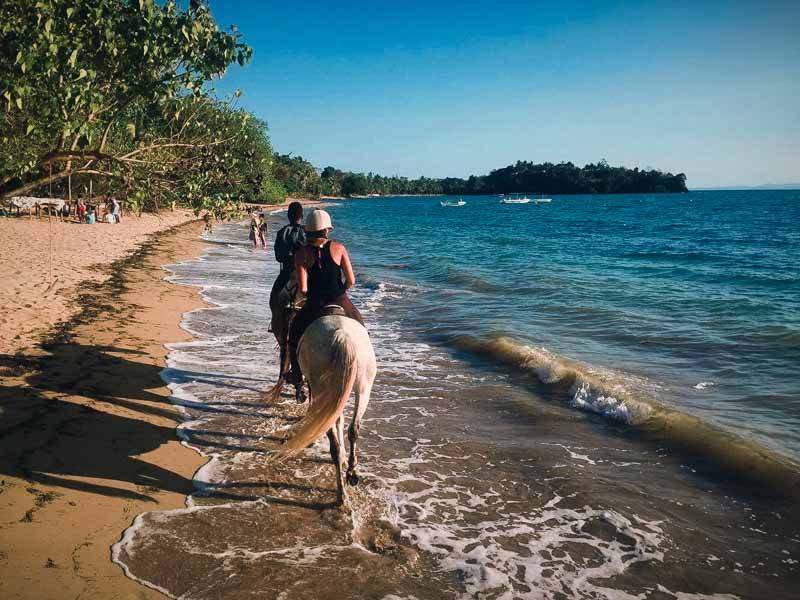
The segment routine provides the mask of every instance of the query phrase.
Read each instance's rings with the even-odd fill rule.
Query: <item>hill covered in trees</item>
[[[524,161],[491,171],[488,175],[437,179],[423,177],[416,179],[394,176],[388,177],[379,175],[347,172],[329,166],[318,172],[311,163],[298,156],[276,154],[273,169],[274,176],[288,194],[313,196],[326,195],[336,196],[426,194],[475,195],[509,193],[576,194],[652,193],[676,193],[687,192],[685,175],[680,173],[676,175],[655,170],[644,170],[610,166],[605,160],[579,167],[570,162],[537,164]]]

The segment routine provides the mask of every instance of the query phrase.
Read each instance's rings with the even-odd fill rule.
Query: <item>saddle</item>
[[[341,306],[333,304],[323,306],[317,314],[316,319],[327,316],[347,316],[344,309]]]

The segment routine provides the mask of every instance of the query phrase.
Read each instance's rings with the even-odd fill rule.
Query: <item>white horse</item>
[[[363,415],[367,408],[377,368],[374,352],[367,330],[355,319],[335,315],[321,317],[308,326],[301,339],[298,348],[298,356],[301,367],[309,383],[311,401],[306,415],[296,426],[278,452],[278,460],[295,456],[327,432],[330,444],[330,453],[336,467],[337,489],[337,505],[349,504],[345,483],[344,410],[351,393],[355,390],[355,403],[353,419],[349,428],[350,453],[346,471],[346,482],[352,485],[358,484],[356,443]]]

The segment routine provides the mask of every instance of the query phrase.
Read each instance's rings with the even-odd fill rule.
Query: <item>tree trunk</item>
[[[70,172],[66,170],[45,176],[43,176],[33,181],[10,190],[0,193],[0,200],[7,200],[14,196],[22,195],[35,189],[70,176]]]

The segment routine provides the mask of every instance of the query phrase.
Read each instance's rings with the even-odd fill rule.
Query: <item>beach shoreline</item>
[[[0,597],[9,598],[118,597],[159,598],[163,596],[132,581],[110,560],[110,547],[140,512],[182,507],[192,489],[192,475],[206,460],[180,443],[175,428],[181,419],[160,376],[167,354],[165,343],[191,339],[179,326],[183,313],[203,305],[198,289],[169,283],[162,265],[198,256],[205,245],[199,238],[203,223],[194,220],[150,236],[135,252],[106,266],[91,280],[83,280],[68,303],[81,306],[34,344],[14,355],[2,354],[0,398],[4,453],[0,458]]]
[[[171,346],[167,379],[185,414],[180,436],[211,460],[194,476],[199,488],[182,509],[165,511],[158,506],[137,518],[114,549],[116,558],[140,581],[175,597],[277,597],[281,594],[301,600],[337,595],[433,598],[490,595],[513,589],[551,597],[644,595],[660,584],[663,597],[756,597],[754,590],[782,599],[793,574],[796,522],[789,504],[702,467],[710,462],[668,448],[676,423],[669,423],[657,445],[592,413],[578,412],[563,402],[571,381],[544,390],[528,376],[417,336],[397,334],[416,302],[416,290],[385,283],[354,250],[362,284],[351,291],[368,324],[380,369],[359,441],[363,479],[355,489],[352,517],[331,507],[336,490],[325,438],[297,459],[278,464],[265,459],[305,409],[286,394],[278,403],[264,404],[259,395],[276,376],[274,347],[264,343],[264,301],[276,266],[268,254],[250,249],[239,223],[219,226],[208,238],[214,245],[201,258],[171,266],[173,282],[202,287],[202,295],[214,308],[184,315],[184,325],[197,339]],[[338,230],[356,249],[362,216],[345,205],[332,213]],[[553,575],[537,577],[541,560],[545,560]],[[715,580],[719,571],[727,571],[725,582]]]
[[[0,429],[4,442],[0,462],[0,596],[10,598],[113,597],[163,598],[162,594],[127,577],[120,566],[112,562],[111,547],[140,513],[184,507],[188,495],[195,491],[193,477],[209,458],[182,444],[175,428],[184,421],[160,375],[168,356],[167,344],[194,339],[180,324],[187,312],[206,307],[199,287],[170,283],[165,266],[200,256],[207,244],[200,238],[204,225],[190,210],[181,210],[127,217],[121,226],[99,225],[90,228],[77,223],[23,219],[0,219],[0,238],[9,258],[1,268],[0,306],[8,309],[22,302],[25,310],[18,319],[5,318],[0,346]],[[32,278],[52,257],[55,276],[43,294]],[[319,201],[289,198],[283,203],[263,206],[272,213],[284,210],[296,199],[307,208],[329,205]],[[58,252],[54,257],[49,246],[34,245],[37,236],[53,233]]]

